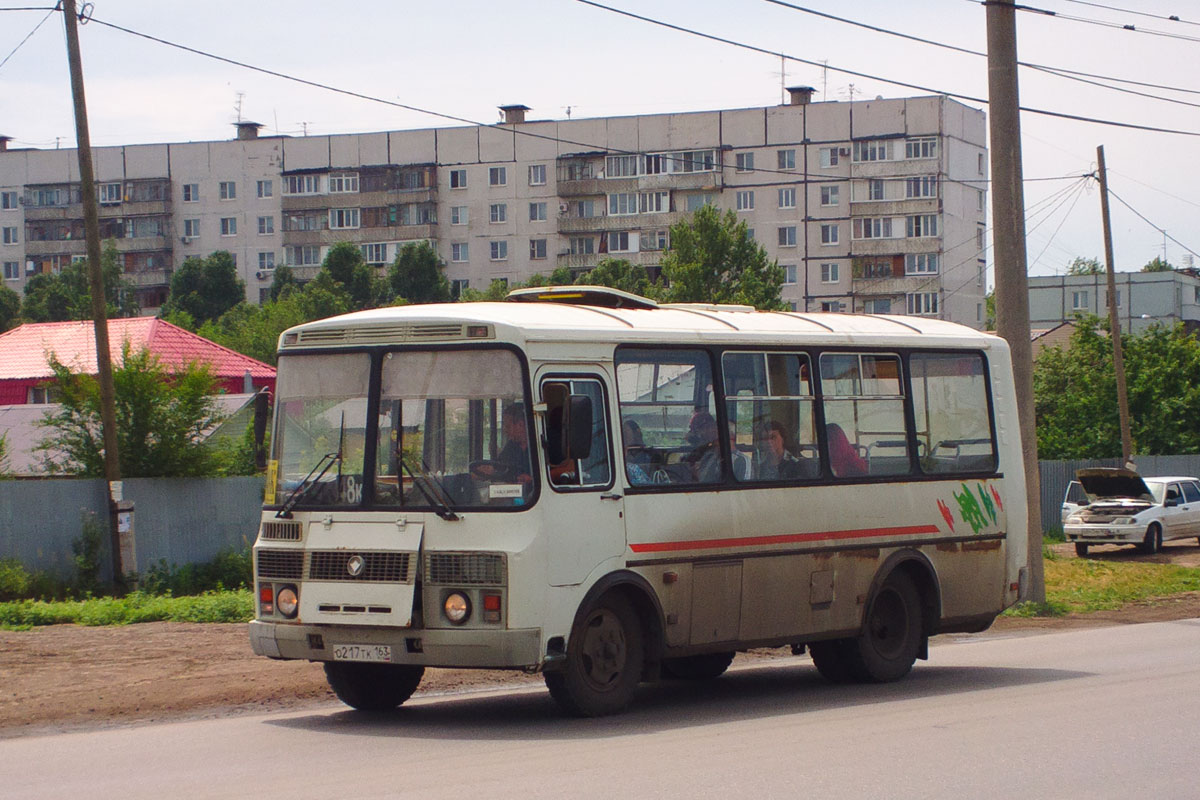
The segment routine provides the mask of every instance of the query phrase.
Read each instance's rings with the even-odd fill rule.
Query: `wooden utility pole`
[[[1116,382],[1122,451],[1122,464],[1128,466],[1132,460],[1132,444],[1130,420],[1119,316],[1116,299],[1116,290],[1115,271],[1104,150],[1102,145],[1097,147],[1098,175],[1103,223],[1103,230],[1107,272],[1107,300],[1111,332],[1114,367]]]
[[[996,280],[995,290],[997,330],[1010,346],[1018,410],[1019,428],[1023,446],[1028,530],[1028,580],[1025,600],[1043,602],[1045,598],[1040,500],[1040,486],[1032,379],[1032,354],[1028,294],[1016,41],[1015,8],[1013,0],[989,0],[986,4],[988,58],[990,157],[992,172],[994,257]]]
[[[77,149],[85,229],[86,249],[101,399],[102,432],[105,455],[105,473],[108,489],[109,523],[114,583],[120,588],[125,583],[117,521],[117,502],[113,495],[115,483],[120,480],[115,411],[115,394],[110,356],[105,290],[101,262],[101,243],[98,216],[98,200],[94,180],[93,166],[77,26],[77,15],[74,0],[62,0],[61,5],[64,17],[76,127]]]

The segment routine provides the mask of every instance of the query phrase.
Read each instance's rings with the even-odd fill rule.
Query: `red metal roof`
[[[158,318],[142,317],[108,320],[111,359],[119,364],[124,343],[128,341],[135,352],[146,348],[169,369],[178,369],[190,362],[209,363],[218,378],[241,379],[248,370],[256,382],[275,380],[275,369],[269,365],[234,351]],[[0,335],[0,380],[37,379],[50,377],[52,373],[48,365],[48,354],[54,353],[59,361],[78,373],[93,374],[97,373],[94,327],[91,321],[24,324]]]

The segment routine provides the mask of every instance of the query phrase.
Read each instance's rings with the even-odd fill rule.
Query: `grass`
[[[253,617],[253,597],[250,589],[210,591],[196,596],[175,597],[136,592],[122,598],[105,597],[56,601],[25,600],[0,604],[0,629],[27,630],[36,626],[59,624],[76,624],[90,626],[119,625],[157,621],[196,622],[247,622]]]

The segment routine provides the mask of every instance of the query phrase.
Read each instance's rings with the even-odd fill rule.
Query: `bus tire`
[[[852,640],[838,639],[808,643],[808,649],[813,662],[821,676],[832,683],[839,684],[850,682],[853,678],[851,674],[847,651],[848,647],[853,645]]]
[[[544,673],[544,679],[552,697],[566,711],[574,716],[591,717],[602,716],[620,712],[629,704],[641,678],[644,662],[644,643],[641,623],[631,604],[621,594],[609,593],[598,599],[580,616],[570,635],[565,664],[561,670]]]
[[[354,662],[336,662],[326,661],[324,667],[327,682],[338,698],[348,706],[361,711],[385,711],[394,709],[412,696],[423,677],[424,667],[419,666]]]
[[[880,586],[872,600],[860,635],[851,641],[846,651],[849,671],[856,680],[869,683],[891,682],[904,677],[911,669],[921,648],[923,635],[920,596],[911,578],[903,571],[893,571]]]
[[[684,657],[670,658],[663,661],[662,670],[664,677],[685,680],[699,681],[716,679],[726,671],[735,657],[735,652],[722,652]]]

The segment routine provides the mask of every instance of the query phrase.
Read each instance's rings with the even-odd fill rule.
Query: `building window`
[[[794,170],[796,167],[796,153],[795,149],[777,150],[777,168],[781,170]]]
[[[542,260],[547,258],[547,239],[531,239],[529,243],[530,245],[530,260]]]
[[[184,229],[183,236],[191,238],[197,238],[200,234],[200,219],[184,219]]]
[[[182,184],[182,196],[183,202],[199,202],[200,196],[198,183]]]
[[[18,196],[16,191],[4,191],[0,193],[0,209],[5,210],[16,210],[18,206]]]
[[[605,178],[613,178],[634,177],[639,174],[639,156],[635,155],[622,155],[620,156],[607,156],[605,162]]]
[[[837,245],[839,242],[839,226],[836,224],[821,224],[821,244],[825,246]]]
[[[491,223],[502,223],[506,222],[507,210],[507,205],[504,203],[499,203],[495,204],[491,204],[489,210],[489,219]]]
[[[937,146],[938,142],[936,137],[921,137],[907,140],[905,148],[905,155],[906,159],[924,159],[937,157]]]
[[[980,176],[985,175],[985,161],[983,152],[982,153],[977,154],[977,171]]]
[[[937,215],[916,215],[907,217],[906,222],[906,234],[907,238],[928,237],[938,236]]]
[[[782,209],[796,208],[796,190],[793,186],[789,188],[782,188],[778,190],[778,207]]]
[[[1072,292],[1072,310],[1077,311],[1089,309],[1089,294],[1088,290],[1078,290]]]
[[[826,147],[820,149],[819,154],[820,164],[821,168],[831,168],[837,166],[839,162],[839,149],[835,147]]]
[[[881,201],[885,200],[885,182],[880,179],[870,179],[867,183],[867,199],[870,201]]]
[[[716,167],[715,150],[704,150],[675,152],[670,154],[670,173],[689,173],[714,171]]]
[[[220,236],[233,236],[237,234],[237,217],[220,218]]]
[[[275,253],[272,251],[260,251],[258,254],[258,268],[262,270],[271,270],[275,268]]]
[[[468,243],[451,243],[451,261],[456,263],[467,262],[469,259],[469,248]]]
[[[103,183],[98,186],[98,193],[99,203],[105,205],[119,204],[122,200],[122,183]]]
[[[529,165],[529,185],[534,186],[545,185],[547,182],[547,177],[546,165],[542,164]]]
[[[307,174],[303,175],[298,175],[284,176],[283,183],[284,194],[291,195],[321,194],[321,176],[317,174]]]
[[[356,208],[346,208],[342,209],[329,209],[329,229],[356,229],[360,227],[360,209]]]
[[[754,209],[754,192],[750,190],[742,190],[736,192],[736,209],[739,211],[748,211]]]
[[[855,218],[852,222],[852,238],[860,239],[890,238],[892,234],[892,217],[879,217],[877,218]]]
[[[302,246],[295,246],[287,248],[288,263],[293,266],[313,266],[321,264],[321,247],[318,245],[304,245]]]
[[[17,280],[20,276],[20,264],[16,261],[4,261],[3,266],[4,280]]]
[[[593,238],[589,237],[572,237],[569,241],[569,253],[573,255],[588,255],[594,253],[595,246]]]
[[[735,154],[736,171],[741,172],[749,172],[754,170],[754,152],[746,152]]]
[[[985,194],[983,190],[976,190],[977,200],[977,211],[983,212],[985,209]]]
[[[639,194],[638,199],[640,213],[661,213],[669,211],[669,192],[644,192]]]
[[[529,221],[547,221],[547,202],[534,202],[529,204]]]
[[[838,263],[820,263],[821,279],[821,283],[830,284],[835,284],[839,282],[840,272]]]
[[[842,311],[843,307],[842,303],[839,301],[821,301],[821,311],[829,313],[837,313]]]
[[[938,312],[938,294],[935,292],[927,293],[911,293],[906,295],[907,311],[908,315],[936,315]]]
[[[609,252],[631,252],[629,232],[625,231],[614,231],[607,234],[608,240],[608,248]]]
[[[616,193],[608,195],[608,215],[613,216],[632,215],[637,213],[638,203],[638,197],[636,193]]]
[[[864,301],[863,311],[867,314],[891,314],[891,298],[877,298],[875,299],[869,299]]]
[[[449,174],[449,178],[450,188],[457,189],[467,188],[467,169],[452,169]]]
[[[782,226],[778,228],[778,246],[783,247],[792,247],[796,246],[796,226]]]
[[[450,225],[466,225],[468,222],[468,206],[452,206],[450,209]]]
[[[387,243],[373,243],[362,245],[361,249],[363,254],[364,260],[369,264],[387,264]]]
[[[359,174],[350,172],[348,173],[332,173],[329,177],[329,193],[355,193],[359,192]]]
[[[784,285],[795,285],[797,282],[797,266],[789,264],[787,265],[781,265],[784,270]]]
[[[839,186],[820,186],[820,204],[823,206],[836,206],[839,201]]]
[[[269,198],[273,196],[273,181],[268,179],[269,180],[258,180],[256,184],[257,198]]]
[[[489,186],[505,186],[507,183],[507,174],[506,167],[489,167]]]
[[[219,184],[219,200],[231,200],[236,199],[236,183],[232,181],[221,181]]]
[[[936,176],[925,176],[923,177],[914,177],[906,179],[906,198],[936,198],[938,193],[937,190],[937,180]]]
[[[643,251],[657,251],[666,250],[668,243],[668,231],[664,230],[658,230],[656,231],[645,231],[641,232],[640,237],[639,249]]]
[[[715,197],[713,194],[706,193],[702,194],[695,194],[686,196],[685,210],[690,213],[697,211],[705,205],[715,205]]]
[[[885,161],[894,159],[894,140],[867,140],[865,141],[857,141],[853,143],[853,162]]]
[[[507,241],[503,240],[492,240],[490,243],[490,261],[500,261],[507,260]]]
[[[469,279],[453,279],[451,282],[451,293],[453,299],[459,299],[464,291],[469,288]]]
[[[981,227],[977,228],[976,235],[977,250],[981,253],[985,250],[985,229]]]
[[[258,228],[258,233],[261,235],[268,235],[274,233],[274,216],[260,216],[257,218]]]
[[[906,254],[905,259],[905,275],[919,275],[936,274],[939,270],[939,255],[935,253],[930,253],[926,254]]]

